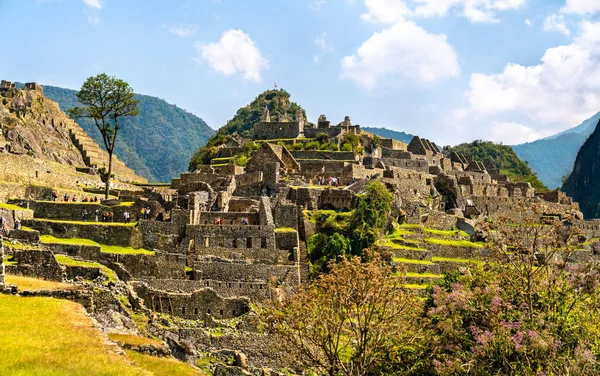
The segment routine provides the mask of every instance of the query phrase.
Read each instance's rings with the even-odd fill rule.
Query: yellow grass
[[[150,345],[161,346],[162,342],[155,340],[151,338],[138,336],[134,335],[124,334],[112,333],[114,334],[108,334],[109,338],[114,341],[137,346]]]
[[[77,289],[77,287],[72,285],[54,281],[50,281],[26,277],[10,275],[6,275],[6,283],[16,285],[19,287],[19,290],[26,291],[51,290],[68,290]]]
[[[104,342],[98,330],[92,326],[91,319],[85,315],[81,306],[73,302],[49,298],[35,297],[28,298],[5,295],[0,295],[0,349],[2,349],[2,360],[0,364],[0,376],[19,376],[38,375],[51,376],[68,375],[111,376],[150,375],[153,374],[133,364],[124,356],[114,353]]]
[[[170,376],[174,375],[181,376],[204,376],[208,374],[193,368],[187,364],[170,357],[155,357],[131,351],[126,351],[128,357],[138,365],[151,372],[156,376]]]
[[[101,248],[101,252],[105,253],[122,254],[138,254],[153,255],[156,253],[143,248],[135,249],[131,247],[127,247],[110,245],[103,245],[96,242],[92,240],[83,238],[57,238],[53,236],[49,235],[40,235],[40,242],[47,244],[56,244],[79,245],[85,245],[98,246]]]

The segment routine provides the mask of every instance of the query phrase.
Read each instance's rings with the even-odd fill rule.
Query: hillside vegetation
[[[261,121],[265,107],[269,108],[271,121],[281,121],[294,119],[297,111],[301,110],[305,119],[306,119],[305,111],[296,103],[290,101],[290,94],[281,88],[280,90],[269,90],[264,92],[248,105],[239,109],[233,118],[218,130],[208,141],[207,145],[199,148],[194,155],[189,164],[189,169],[193,170],[197,165],[209,163],[214,156],[215,152],[215,147],[221,145],[226,141],[226,137],[235,133],[243,137],[247,137],[251,135],[254,125]],[[196,145],[204,145],[200,143]]]
[[[477,161],[484,162],[489,159],[493,160],[501,173],[508,176],[511,182],[528,182],[538,191],[546,191],[548,189],[538,178],[529,166],[518,157],[510,146],[506,145],[498,144],[488,141],[475,141],[471,143],[465,143],[452,147],[449,151],[454,151],[460,154],[471,157]]]
[[[188,112],[159,98],[136,94],[135,98],[139,101],[140,115],[132,118],[123,119],[121,132],[117,138],[116,155],[139,174],[151,181],[167,182],[187,170],[189,160],[198,146],[204,144],[214,132],[203,120]],[[50,86],[44,86],[44,94],[59,105],[63,112],[77,105],[76,91],[68,89]],[[101,135],[92,121],[88,119],[84,119],[76,121],[99,145],[103,145]]]

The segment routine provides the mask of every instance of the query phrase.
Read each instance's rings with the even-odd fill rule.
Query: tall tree
[[[138,106],[138,101],[134,98],[134,94],[133,90],[128,83],[113,76],[108,76],[104,72],[93,77],[89,77],[83,84],[77,95],[78,100],[84,106],[72,108],[68,112],[72,118],[88,118],[92,119],[102,135],[104,146],[108,154],[108,169],[105,182],[105,197],[108,198],[110,187],[110,180],[112,172],[112,158],[116,144],[117,135],[120,128],[119,121],[121,117],[137,116],[140,112]]]

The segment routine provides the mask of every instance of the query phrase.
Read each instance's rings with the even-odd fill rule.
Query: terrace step
[[[418,260],[426,260],[431,261],[432,257],[431,251],[427,250],[423,250],[396,248],[391,248],[390,251],[394,253],[394,256],[398,258]]]
[[[398,269],[413,273],[423,273],[440,274],[440,266],[430,261],[415,260],[398,258],[394,258],[394,262]]]

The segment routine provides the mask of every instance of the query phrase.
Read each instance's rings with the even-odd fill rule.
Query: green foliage
[[[519,158],[510,146],[495,143],[488,141],[473,141],[475,142],[461,144],[450,149],[449,152],[454,151],[459,154],[471,157],[476,161],[485,162],[489,159],[493,160],[496,166],[502,174],[507,175],[512,182],[528,182],[538,191],[547,191],[548,189],[538,178],[528,165]]]
[[[194,170],[198,164],[208,164],[211,158],[207,158],[205,149],[221,145],[226,141],[226,137],[236,132],[242,137],[246,137],[250,135],[255,124],[260,123],[265,107],[268,107],[272,121],[281,121],[294,118],[298,110],[302,111],[304,118],[306,118],[305,112],[298,104],[290,101],[290,94],[281,88],[280,90],[268,90],[261,94],[252,102],[246,106],[239,109],[234,117],[230,120],[211,137],[206,145],[197,150],[193,156],[189,164],[189,169]]]
[[[169,104],[162,99],[145,95],[135,94],[135,99],[139,101],[140,115],[135,117],[123,119],[120,123],[123,125],[116,143],[115,154],[137,173],[151,181],[168,182],[174,177],[187,170],[190,158],[199,145],[204,145],[214,132],[202,119],[174,105]],[[44,94],[52,100],[57,102],[64,112],[78,105],[76,91],[52,86],[44,86]],[[102,144],[102,136],[91,119],[78,119],[77,122],[96,143]]]

